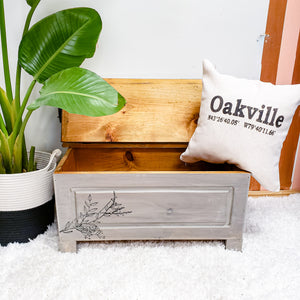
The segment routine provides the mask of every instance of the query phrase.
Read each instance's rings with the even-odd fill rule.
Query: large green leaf
[[[39,82],[43,82],[54,74],[60,71],[71,67],[80,66],[84,59],[93,56],[98,39],[102,26],[101,18],[95,10],[90,8],[74,8],[61,11],[51,15],[43,19],[34,25],[32,27],[23,38],[20,44],[19,51],[19,62],[21,66]]]
[[[30,110],[34,110],[43,105],[58,107],[72,113],[90,116],[101,116],[113,114],[119,111],[125,104],[125,99],[111,86],[98,75],[88,70],[77,67],[74,67],[60,72],[49,78],[45,83],[40,92],[40,97],[35,100],[28,108]]]

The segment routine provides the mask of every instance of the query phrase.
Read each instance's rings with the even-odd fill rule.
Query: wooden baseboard
[[[263,191],[249,191],[248,196],[251,197],[255,197],[272,196],[279,196],[277,197],[287,196],[293,194],[300,193],[300,191],[294,190],[280,190],[279,192]]]

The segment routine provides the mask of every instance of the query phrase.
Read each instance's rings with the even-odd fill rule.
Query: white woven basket
[[[36,155],[35,157],[37,164],[37,171],[13,174],[0,174],[0,211],[16,211],[34,208],[43,204],[52,199],[53,193],[53,173],[56,167],[57,158],[61,155],[61,151],[58,148],[51,153],[36,151]]]

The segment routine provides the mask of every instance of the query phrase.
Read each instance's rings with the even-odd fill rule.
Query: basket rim
[[[47,164],[44,168],[37,170],[28,172],[16,173],[4,174],[0,174],[0,178],[8,177],[21,176],[29,176],[31,174],[36,174],[44,172],[47,167]],[[35,151],[35,153],[38,153],[46,156],[47,155],[50,161],[51,153],[44,151]],[[53,163],[56,165],[56,162]],[[52,167],[51,170],[53,169]]]

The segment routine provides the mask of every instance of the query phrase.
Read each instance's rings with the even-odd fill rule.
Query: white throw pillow
[[[253,177],[265,188],[272,191],[280,190],[279,173],[279,162],[282,146],[287,134],[295,111],[300,102],[300,85],[275,85],[257,80],[242,79],[218,73],[210,62],[206,60],[203,63],[203,84],[201,105],[198,124],[186,150],[180,157],[185,162],[191,163],[202,160],[213,163],[225,163],[234,164],[243,169],[252,173]]]

